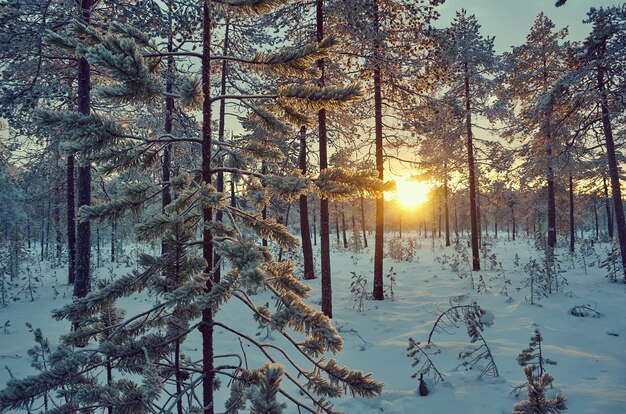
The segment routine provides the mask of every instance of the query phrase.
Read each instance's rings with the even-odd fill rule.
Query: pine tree
[[[180,392],[190,394],[195,386],[202,387],[202,411],[214,414],[214,381],[217,375],[226,375],[234,379],[231,390],[236,400],[257,404],[261,398],[274,409],[279,409],[271,401],[276,393],[263,384],[263,375],[275,382],[281,369],[267,368],[262,376],[243,368],[218,367],[214,365],[213,333],[216,328],[231,333],[256,346],[273,363],[277,362],[256,339],[214,319],[221,306],[231,298],[241,301],[262,325],[281,333],[313,368],[309,370],[293,364],[286,351],[285,375],[306,397],[308,404],[281,390],[297,406],[311,412],[332,412],[332,405],[324,398],[338,396],[346,389],[355,395],[370,397],[380,393],[382,386],[368,375],[339,366],[333,359],[325,360],[322,354],[341,350],[342,340],[326,315],[303,303],[309,289],[294,277],[292,262],[275,263],[269,250],[257,244],[258,238],[274,240],[280,247],[293,249],[299,244],[283,225],[257,214],[272,195],[290,201],[313,188],[323,198],[344,198],[360,194],[379,196],[384,186],[371,173],[331,168],[312,178],[297,174],[286,177],[259,173],[250,169],[259,160],[279,162],[282,154],[271,147],[248,141],[236,146],[213,139],[211,129],[211,103],[229,98],[247,102],[257,123],[274,130],[287,127],[267,110],[253,105],[255,99],[273,103],[272,109],[297,125],[307,118],[301,114],[324,107],[338,107],[358,97],[359,87],[321,88],[314,86],[285,86],[271,93],[211,96],[210,79],[212,13],[208,2],[203,3],[203,55],[185,51],[184,56],[202,57],[202,79],[183,82],[172,92],[182,105],[201,105],[202,137],[162,135],[150,138],[135,135],[112,119],[72,112],[38,111],[38,122],[43,126],[71,131],[64,148],[78,154],[81,160],[97,163],[104,171],[145,170],[152,166],[165,146],[194,143],[202,148],[202,166],[170,178],[166,186],[143,181],[128,185],[122,198],[81,209],[81,221],[118,217],[130,210],[138,211],[167,188],[177,196],[162,214],[155,214],[135,229],[139,241],[175,239],[162,257],[141,256],[140,270],[119,279],[54,313],[57,318],[70,320],[81,329],[65,337],[49,371],[33,378],[12,381],[0,397],[0,408],[19,408],[50,389],[58,389],[70,374],[74,407],[98,406],[142,412],[155,405],[160,410],[171,409],[158,403],[166,383],[173,378],[178,385],[181,372],[202,374]],[[149,38],[130,26],[111,24],[107,34],[75,22],[71,30],[83,40],[49,33],[49,42],[78,54],[112,78],[97,90],[100,96],[127,105],[160,99],[166,89],[159,74],[161,58],[178,54],[159,50]],[[336,42],[330,37],[317,44],[274,53],[262,52],[252,58],[218,57],[261,70],[266,73],[293,76],[318,76],[318,72],[309,68],[310,63],[327,54]],[[106,329],[113,331],[97,346],[98,352],[71,350],[68,346],[93,339],[92,317],[117,299],[147,290],[158,300],[154,307]],[[212,185],[213,175],[221,171],[237,174],[246,181],[251,210],[227,205],[226,196]],[[172,366],[165,357],[173,353],[177,341],[198,329],[202,335],[202,357],[196,366]],[[98,353],[120,371],[138,374],[141,384],[122,378],[110,389],[85,382],[102,367]],[[257,305],[243,292],[261,287],[270,290],[276,298],[276,310]],[[276,3],[247,3],[239,5],[240,12],[254,14],[269,11]],[[216,282],[214,251],[230,266],[229,272]],[[214,146],[227,155],[223,167],[212,165]],[[287,332],[286,327],[305,334],[306,340],[298,341]],[[230,218],[227,224],[214,220],[217,209]],[[255,385],[261,391],[245,395],[242,390]],[[185,249],[194,249],[201,245],[201,252],[183,254]],[[202,240],[187,239],[202,231]],[[176,230],[190,226],[188,233]]]
[[[478,205],[478,179],[475,155],[475,146],[473,128],[473,117],[480,114],[490,120],[494,117],[493,109],[486,104],[489,96],[495,92],[496,88],[493,78],[498,72],[498,67],[493,48],[493,38],[485,38],[479,33],[480,27],[475,16],[469,15],[463,8],[456,16],[450,27],[437,33],[437,54],[433,59],[434,64],[432,68],[433,72],[441,75],[444,80],[444,84],[449,87],[445,99],[450,102],[464,114],[464,122],[466,142],[471,232],[472,258],[472,267],[474,271],[480,270],[479,245],[480,231]]]
[[[527,36],[525,45],[514,47],[511,53],[504,55],[508,65],[508,76],[511,98],[520,103],[520,111],[514,122],[515,126],[515,132],[525,140],[531,130],[534,134],[529,150],[531,157],[536,158],[545,170],[547,186],[548,245],[553,248],[556,246],[556,215],[555,192],[555,155],[558,151],[559,132],[556,125],[553,112],[556,108],[546,111],[536,111],[536,105],[540,100],[555,84],[565,71],[565,47],[561,43],[567,34],[567,29],[555,30],[555,26],[549,18],[542,12],[537,17]]]
[[[528,400],[516,403],[513,409],[513,414],[538,414],[559,413],[563,410],[567,409],[565,402],[565,397],[560,393],[553,399],[547,399],[545,392],[546,387],[551,386],[554,380],[550,374],[544,373],[537,378],[534,374],[535,367],[528,365],[523,368],[528,381],[527,389],[528,395]]]

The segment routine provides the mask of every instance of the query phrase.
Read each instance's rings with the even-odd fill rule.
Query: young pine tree
[[[131,209],[137,211],[156,199],[166,187],[176,196],[161,214],[154,215],[134,229],[138,241],[170,240],[163,256],[140,256],[140,269],[58,310],[54,317],[71,320],[78,330],[63,338],[48,371],[36,376],[10,382],[0,396],[0,409],[20,409],[47,391],[63,389],[68,410],[109,408],[113,411],[151,412],[172,410],[183,399],[186,410],[215,413],[214,386],[218,377],[231,378],[231,396],[225,410],[232,412],[248,404],[254,412],[279,412],[281,403],[274,401],[278,392],[302,411],[333,413],[329,399],[349,390],[352,395],[371,397],[380,393],[383,386],[366,374],[343,367],[322,355],[341,351],[343,342],[328,317],[304,302],[310,289],[295,278],[292,262],[275,262],[269,250],[258,243],[260,238],[272,240],[285,250],[297,247],[298,241],[284,226],[259,214],[271,194],[290,201],[313,188],[322,198],[347,197],[361,193],[378,196],[384,188],[373,173],[329,168],[317,177],[269,175],[252,171],[258,160],[280,161],[280,153],[270,146],[247,141],[236,145],[213,140],[211,129],[211,103],[227,98],[245,102],[251,109],[257,122],[274,131],[287,127],[269,111],[252,104],[259,99],[297,125],[307,121],[303,112],[347,104],[359,94],[359,87],[325,88],[307,85],[285,86],[270,93],[211,96],[209,64],[215,59],[227,59],[248,68],[260,68],[259,73],[286,76],[315,76],[319,73],[308,66],[337,44],[334,39],[323,39],[319,44],[248,57],[212,56],[210,47],[212,22],[211,2],[203,2],[203,54],[188,52],[185,56],[202,57],[202,79],[180,82],[172,93],[182,103],[201,108],[202,137],[186,136],[139,137],[112,119],[72,112],[39,111],[39,125],[71,131],[65,149],[76,153],[84,163],[97,163],[104,171],[148,170],[168,144],[196,144],[202,154],[200,168],[191,167],[164,183],[138,182],[129,184],[122,198],[80,210],[81,220],[116,217]],[[122,105],[155,101],[166,91],[159,74],[162,57],[170,55],[135,28],[112,23],[107,34],[79,24],[72,25],[73,38],[50,34],[49,41],[83,57],[111,78],[97,93]],[[267,346],[238,328],[216,320],[217,313],[230,300],[239,301],[260,324],[279,333],[292,348],[278,350],[278,356],[268,353]],[[215,365],[214,332],[218,330],[247,342],[273,364],[260,370],[241,366]],[[118,298],[135,295],[147,291],[156,302],[153,307],[109,326],[94,324],[95,315]],[[229,205],[226,195],[212,186],[213,176],[221,171],[237,174],[244,180],[249,208]],[[198,354],[170,358],[181,350],[176,345],[200,330],[202,345]],[[275,309],[256,305],[247,292],[264,288],[275,296]],[[279,2],[239,3],[241,13],[256,14],[268,11]],[[227,265],[228,273],[215,280],[214,251]],[[277,386],[284,377],[299,391],[305,401]],[[110,367],[114,385],[99,384],[98,374]],[[227,154],[222,168],[213,164],[213,154]],[[307,364],[296,364],[290,353],[299,353]],[[214,220],[219,209],[229,222]],[[109,332],[105,339],[94,341],[96,334]],[[203,401],[193,398],[201,392]],[[288,328],[299,333],[293,337]],[[286,365],[278,369],[279,360]]]

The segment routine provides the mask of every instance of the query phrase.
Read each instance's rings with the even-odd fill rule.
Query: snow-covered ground
[[[507,241],[501,238],[490,242],[495,269],[472,273],[475,289],[471,288],[467,263],[461,263],[457,271],[450,267],[460,254],[452,247],[442,247],[442,239],[422,239],[414,235],[404,235],[403,242],[405,250],[411,237],[415,246],[412,261],[396,261],[389,257],[385,258],[384,273],[395,272],[394,298],[382,302],[366,300],[363,312],[358,311],[350,291],[352,272],[367,278],[367,292],[371,290],[373,265],[370,252],[335,251],[332,255],[334,321],[345,341],[344,349],[337,357],[340,364],[372,373],[374,378],[385,383],[383,395],[371,400],[347,396],[336,400],[335,409],[349,414],[368,413],[511,413],[513,405],[525,396],[524,389],[517,398],[511,394],[512,387],[526,381],[522,369],[515,359],[528,344],[536,327],[542,334],[544,356],[559,363],[546,369],[555,377],[555,387],[567,397],[568,413],[626,413],[626,285],[609,281],[597,264],[584,270],[579,252],[573,260],[565,250],[559,249],[562,273],[567,282],[562,291],[543,298],[535,305],[529,304],[530,288],[523,286],[525,264],[533,257],[540,263],[543,255],[536,251],[531,240]],[[52,345],[68,328],[67,322],[55,322],[49,312],[70,300],[72,290],[62,283],[66,270],[30,264],[33,278],[41,273],[32,303],[26,290],[20,294],[21,299],[0,309],[0,324],[9,321],[0,335],[0,362],[8,368],[0,370],[0,385],[7,381],[11,372],[18,378],[34,372],[27,351],[34,343],[25,322],[41,329]],[[460,367],[459,352],[472,348],[464,327],[434,334],[433,341],[440,353],[431,356],[436,367],[445,377],[445,381],[435,384],[427,378],[430,394],[425,397],[418,396],[418,380],[410,377],[415,370],[406,354],[409,336],[424,343],[438,315],[450,306],[450,298],[465,295],[463,303],[468,304],[473,300],[495,316],[494,323],[482,332],[494,358],[500,376],[479,378],[482,361],[471,371]],[[258,330],[248,311],[234,301],[220,310],[216,319],[255,336]],[[250,366],[262,365],[262,359],[247,343],[239,343],[230,333],[217,330],[216,335],[216,353],[234,353],[244,349]],[[124,300],[121,304],[130,314],[153,303],[153,299],[140,297]],[[576,305],[587,305],[602,314],[600,318],[571,316],[568,311]],[[199,334],[191,334],[183,344],[183,353],[198,354]],[[309,303],[319,307],[321,280],[315,279]],[[128,269],[107,265],[97,271],[101,275],[125,273]],[[597,244],[594,249],[598,257],[604,258],[609,245]],[[254,296],[259,305],[272,300],[266,291]],[[283,344],[277,333],[265,339],[262,331],[259,340]],[[505,278],[510,280],[507,297],[502,291]],[[585,262],[597,262],[596,254],[590,253]],[[481,275],[487,286],[477,291]],[[227,397],[226,391],[220,391],[218,404]],[[490,269],[490,262],[480,261],[484,268]],[[388,234],[386,248],[395,235]],[[297,409],[291,407],[285,412],[296,413]]]

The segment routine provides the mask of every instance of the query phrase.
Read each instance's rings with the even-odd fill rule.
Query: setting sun
[[[414,208],[428,201],[428,193],[430,192],[430,188],[427,183],[412,180],[405,177],[396,179],[396,187],[395,199],[399,205],[405,208]]]

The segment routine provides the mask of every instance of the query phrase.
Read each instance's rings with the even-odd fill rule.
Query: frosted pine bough
[[[54,318],[69,320],[76,329],[64,336],[50,357],[48,369],[29,378],[12,380],[0,395],[0,409],[26,409],[34,401],[45,396],[54,404],[53,413],[85,409],[124,413],[172,411],[182,404],[191,412],[206,409],[196,396],[208,375],[228,378],[231,394],[225,410],[235,413],[248,408],[256,412],[281,412],[283,404],[276,395],[308,412],[334,412],[328,399],[346,393],[372,398],[381,392],[382,384],[371,379],[370,375],[348,369],[322,355],[339,352],[344,344],[328,317],[303,302],[309,289],[294,277],[291,262],[277,263],[268,249],[258,245],[259,237],[272,240],[283,249],[295,248],[299,243],[282,224],[262,218],[255,209],[231,206],[205,176],[220,170],[203,165],[202,170],[189,169],[166,183],[152,183],[145,179],[127,186],[122,198],[80,210],[81,221],[119,217],[129,211],[140,212],[165,189],[174,193],[176,199],[163,210],[135,227],[137,242],[162,240],[165,247],[163,256],[140,255],[138,270],[107,283],[54,313]],[[267,204],[267,192],[288,200],[314,190],[323,196],[344,198],[365,193],[377,196],[384,188],[373,173],[334,169],[319,177],[297,175],[290,178],[272,177],[252,171],[258,160],[277,161],[276,151],[267,145],[229,144],[214,142],[209,138],[161,136],[150,138],[133,135],[114,120],[68,112],[38,111],[37,116],[40,126],[72,132],[63,149],[78,155],[82,163],[96,163],[104,172],[147,171],[158,161],[160,152],[167,144],[199,145],[224,159],[223,170],[239,177],[250,189],[250,200],[257,208]],[[114,82],[98,89],[98,96],[126,105],[156,101],[164,92],[159,58],[146,56],[159,53],[154,43],[134,29],[114,24],[108,34],[74,23],[70,30],[83,41],[50,33],[49,43],[83,57],[106,73]],[[260,369],[248,368],[240,355],[238,365],[216,365],[206,374],[207,346],[203,346],[203,358],[182,353],[180,344],[200,326],[205,330],[222,329],[256,347],[271,363]],[[288,119],[307,120],[300,112],[343,105],[361,94],[358,87],[323,89],[295,84],[261,98],[274,101]],[[232,299],[240,301],[260,324],[278,332],[290,346],[289,350],[266,344],[213,318],[223,304]],[[243,62],[252,66],[271,66],[273,74],[282,73],[292,76],[326,53],[337,43],[331,39],[314,46]],[[151,308],[127,317],[115,306],[118,299],[146,292],[155,300]],[[209,96],[191,97],[200,92],[197,81],[184,82],[176,95],[182,102],[193,106],[215,100]],[[256,305],[248,291],[267,289],[275,296],[275,309]],[[220,256],[220,262],[208,264],[198,248],[207,244],[207,240]],[[283,378],[299,391],[302,397],[296,397],[278,386]],[[261,122],[269,128],[284,124],[276,118],[266,115]],[[224,263],[228,272],[218,280],[213,271]],[[222,210],[226,222],[213,221],[212,212]],[[300,354],[305,364],[295,363],[292,353]],[[211,350],[208,356],[213,362],[221,359]],[[203,233],[204,242],[197,241],[197,233]],[[303,76],[310,76],[316,71],[304,70]],[[212,316],[208,325],[205,318],[208,311]]]

